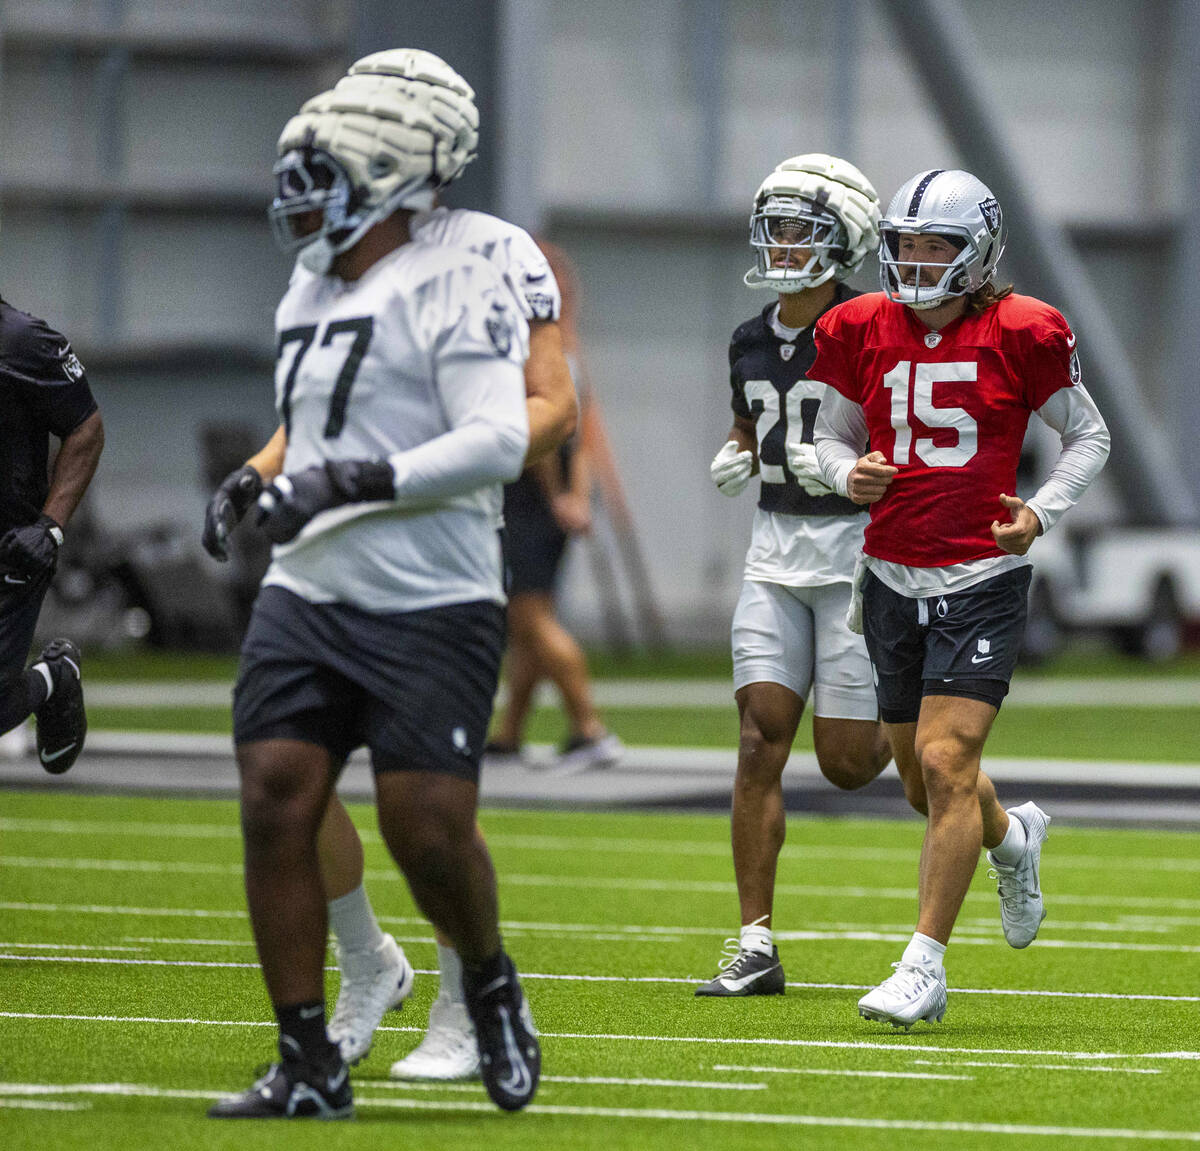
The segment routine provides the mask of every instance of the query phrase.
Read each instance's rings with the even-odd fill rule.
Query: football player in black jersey
[[[66,338],[43,322],[0,299],[0,388],[4,417],[0,422],[0,733],[11,731],[33,713],[37,718],[37,751],[43,767],[54,775],[68,770],[82,750],[86,729],[78,649],[67,639],[54,639],[30,667],[25,666],[44,597],[55,571],[64,528],[82,498],[95,471],[104,443],[103,423],[82,366]],[[62,441],[51,470],[49,466],[49,436]]]
[[[742,922],[739,938],[730,939],[718,975],[695,990],[698,996],[734,997],[784,993],[785,980],[772,932],[772,907],[777,861],[786,831],[781,777],[808,697],[812,692],[814,745],[822,773],[838,787],[854,790],[875,779],[891,755],[879,724],[871,669],[863,640],[845,625],[853,572],[867,518],[861,508],[831,491],[821,477],[811,440],[823,387],[805,378],[814,357],[813,324],[827,310],[857,294],[843,283],[878,244],[879,204],[873,187],[856,167],[834,157],[814,152],[785,160],[762,182],[754,201],[749,230],[757,265],[744,276],[748,286],[773,290],[779,297],[734,332],[729,351],[734,419],[729,438],[712,463],[711,476],[723,495],[738,496],[757,472],[761,485],[742,589],[732,625],[735,697],[740,715],[739,755],[732,804],[732,843]]]

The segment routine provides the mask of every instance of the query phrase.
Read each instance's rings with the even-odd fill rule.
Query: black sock
[[[469,982],[473,989],[479,989],[492,983],[497,979],[509,975],[512,969],[511,962],[502,946],[493,956],[479,964],[469,964],[463,961],[464,981],[464,987]]]
[[[26,692],[27,714],[32,713],[45,702],[50,693],[50,689],[46,682],[45,677],[31,666],[24,674]]]
[[[314,1066],[323,1067],[340,1057],[336,1047],[328,1038],[325,1025],[325,1003],[323,999],[284,1006],[277,1006],[275,1010],[281,1033],[281,1045],[284,1038],[291,1039],[298,1049],[304,1061]]]
[[[17,727],[46,700],[49,690],[43,675],[29,667],[19,675],[5,681],[0,688],[0,735]]]

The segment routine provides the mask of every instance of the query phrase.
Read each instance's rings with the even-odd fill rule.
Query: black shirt
[[[17,309],[0,298],[0,534],[11,528],[36,521],[49,492],[48,463],[50,434],[63,439],[98,409],[84,370],[66,338],[39,319]]]
[[[760,474],[762,478],[758,506],[765,511],[796,515],[839,516],[858,514],[864,509],[838,494],[811,496],[802,488],[787,467],[785,444],[788,437],[789,413],[801,422],[801,441],[812,444],[821,388],[805,377],[816,356],[812,326],[801,331],[793,341],[784,340],[773,330],[769,319],[777,304],[768,304],[760,314],[736,328],[729,347],[733,413],[758,424]],[[838,283],[830,308],[860,294]],[[759,421],[768,407],[778,416],[775,423],[765,430]]]

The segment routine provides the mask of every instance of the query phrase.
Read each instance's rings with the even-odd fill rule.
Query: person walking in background
[[[579,432],[559,450],[527,468],[516,482],[505,487],[505,555],[509,571],[508,646],[506,661],[507,702],[486,751],[492,762],[521,761],[525,731],[539,683],[549,679],[558,691],[569,729],[552,769],[567,774],[616,764],[625,750],[619,738],[607,730],[595,707],[586,656],[579,644],[557,617],[555,598],[562,565],[570,538],[591,532],[592,444],[598,414],[589,390],[577,386],[580,399]],[[576,381],[580,379],[577,319],[578,285],[574,270],[563,251],[544,241],[539,242],[561,291],[563,346]]]
[[[984,845],[997,878],[1004,937],[1016,949],[1031,944],[1045,915],[1038,868],[1049,819],[1033,802],[1004,811],[980,765],[983,746],[1009,685],[1023,636],[1031,571],[1028,550],[1078,499],[1108,458],[1110,436],[1083,384],[1074,333],[1058,310],[994,281],[1006,237],[1001,207],[986,185],[967,172],[935,169],[916,174],[898,190],[881,222],[880,277],[882,291],[844,303],[818,321],[811,378],[829,386],[816,422],[816,450],[823,477],[838,493],[871,508],[852,615],[864,634],[876,676],[880,710],[910,803],[929,814],[921,858],[918,925],[892,976],[858,1001],[861,1016],[906,1027],[918,1020],[941,1020],[946,1008],[945,950]],[[1027,503],[1015,496],[1017,466],[1030,415],[1035,414],[1061,436],[1062,449],[1046,480]]]
[[[81,654],[74,643],[62,637],[49,642],[31,666],[26,665],[42,605],[54,575],[67,524],[90,484],[104,446],[104,424],[83,367],[67,339],[44,322],[0,299],[0,395],[3,405],[0,450],[4,465],[0,480],[0,735],[15,729],[33,713],[37,722],[37,754],[44,769],[55,775],[69,770],[83,749],[87,727],[81,679]],[[61,441],[51,470],[49,463],[49,442],[52,435]]]
[[[813,328],[820,315],[858,294],[844,284],[877,245],[879,208],[875,190],[856,167],[838,158],[816,152],[786,159],[765,179],[754,198],[749,237],[758,262],[744,277],[748,286],[773,290],[779,297],[734,332],[729,351],[734,419],[729,438],[712,463],[711,476],[723,495],[739,496],[756,472],[762,480],[742,590],[732,621],[734,686],[741,730],[730,824],[742,925],[715,977],[695,990],[696,996],[735,997],[784,993],[785,979],[772,931],[774,884],[786,828],[782,776],[809,693],[813,695],[813,739],[823,775],[840,788],[858,789],[877,777],[891,758],[881,727],[865,644],[845,626],[852,574],[866,519],[860,508],[828,487],[818,470],[811,436],[823,389],[804,378],[814,356]]]

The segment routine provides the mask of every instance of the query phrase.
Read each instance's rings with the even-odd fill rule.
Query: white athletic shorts
[[[733,682],[735,691],[755,681],[781,684],[806,701],[813,688],[812,712],[821,717],[872,720],[878,718],[878,707],[870,662],[863,637],[852,633],[845,624],[852,586],[847,582],[808,587],[793,587],[746,579],[732,621]]]

